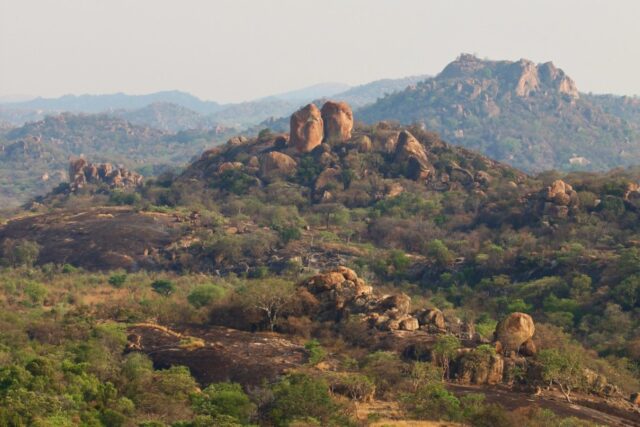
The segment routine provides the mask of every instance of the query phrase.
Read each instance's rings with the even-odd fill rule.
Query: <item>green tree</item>
[[[583,369],[580,357],[576,352],[557,349],[545,349],[538,352],[537,359],[540,363],[542,368],[542,378],[550,385],[557,385],[569,403],[571,403],[570,394],[576,388],[582,385],[583,377]]]
[[[305,374],[291,374],[283,379],[273,387],[273,393],[274,399],[269,412],[270,417],[276,426],[283,426],[288,425],[290,421],[300,418],[311,417],[319,421],[323,425],[329,424],[329,420],[333,417],[337,407],[330,397],[328,384],[323,379],[317,379]]]
[[[427,255],[435,261],[436,265],[443,268],[448,266],[452,264],[454,259],[454,255],[441,240],[436,239],[430,242],[427,247]]]
[[[41,249],[40,245],[36,242],[24,239],[5,239],[2,244],[3,255],[6,262],[13,267],[22,266],[32,267],[38,257]]]
[[[294,286],[292,282],[280,279],[262,279],[248,282],[238,291],[241,302],[248,308],[261,312],[265,317],[268,323],[270,330],[273,332],[283,310],[291,301],[294,295]]]
[[[204,284],[196,287],[191,291],[187,297],[189,303],[196,308],[201,308],[207,306],[213,302],[222,298],[225,294],[225,289],[217,285],[213,284]]]
[[[457,352],[461,345],[460,340],[456,337],[452,335],[443,335],[437,339],[433,349],[433,352],[442,368],[442,379],[449,378],[450,376],[450,364],[452,359],[456,356]]]
[[[170,296],[175,290],[175,285],[171,281],[164,279],[159,279],[152,282],[151,286],[154,291],[159,294],[166,297]]]
[[[191,395],[192,407],[197,414],[208,415],[213,417],[226,416],[231,417],[239,423],[245,424],[249,422],[254,413],[256,408],[249,398],[244,392],[240,384],[234,383],[217,383],[210,385],[200,393],[195,393]]]

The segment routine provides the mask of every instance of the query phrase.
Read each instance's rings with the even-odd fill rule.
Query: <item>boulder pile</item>
[[[549,186],[537,193],[531,194],[528,197],[530,210],[538,215],[558,219],[565,218],[575,209],[579,206],[579,201],[577,193],[569,184],[561,180],[556,180]]]
[[[437,309],[426,309],[411,313],[411,300],[409,296],[403,293],[392,295],[376,295],[371,287],[352,270],[341,266],[335,269],[312,277],[300,283],[299,290],[306,293],[317,319],[341,321],[346,319],[353,315],[357,315],[369,328],[384,331],[404,330],[405,331],[426,330],[434,332],[445,330],[445,322],[443,314]]]
[[[98,184],[102,183],[106,184],[112,188],[133,188],[142,185],[143,181],[143,177],[139,174],[120,167],[115,167],[110,163],[89,163],[85,158],[70,159],[69,174],[70,187],[72,191],[76,191],[87,184]]]

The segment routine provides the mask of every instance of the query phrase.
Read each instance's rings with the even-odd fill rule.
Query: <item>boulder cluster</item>
[[[84,157],[70,160],[69,169],[69,178],[71,191],[75,191],[83,187],[87,184],[97,184],[102,183],[106,184],[112,188],[133,188],[141,185],[143,181],[143,177],[139,174],[128,170],[124,168],[115,167],[110,163],[89,163]]]
[[[537,193],[528,195],[529,209],[541,216],[558,219],[566,218],[572,212],[579,207],[579,199],[576,191],[567,183],[561,180],[556,180],[549,186]]]
[[[495,384],[514,381],[510,376],[516,366],[524,369],[527,364],[526,357],[535,356],[536,349],[533,339],[535,328],[533,320],[528,314],[515,312],[509,315],[496,326],[493,342],[481,338],[475,331],[472,323],[463,322],[454,317],[449,318],[436,308],[412,310],[410,297],[403,293],[392,295],[380,295],[351,269],[344,267],[337,268],[314,276],[300,283],[298,289],[299,298],[305,301],[306,311],[316,320],[342,322],[355,319],[380,338],[388,348],[410,355],[419,353],[431,358],[438,357],[431,354],[435,336],[450,334],[458,337],[465,345],[451,362],[455,378],[462,383],[483,384]]]
[[[351,269],[344,267],[339,267],[334,270],[313,276],[301,283],[299,287],[302,292],[307,293],[307,300],[318,320],[331,320],[340,321],[348,318],[353,315],[357,315],[369,328],[381,331],[390,331],[401,330],[408,331],[425,330],[434,331],[438,330],[442,331],[446,328],[443,313],[436,309],[427,309],[411,312],[411,300],[409,296],[403,293],[392,295],[376,295],[372,287],[368,285]]]
[[[353,115],[351,107],[346,102],[340,102],[328,101],[323,105],[320,111],[314,104],[310,104],[293,113],[290,120],[290,134],[289,145],[300,153],[306,153],[311,151],[318,146],[324,141],[330,143],[341,143],[351,139],[351,132],[353,128]]]

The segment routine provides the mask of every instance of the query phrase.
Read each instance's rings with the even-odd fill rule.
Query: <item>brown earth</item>
[[[38,263],[70,264],[93,270],[106,270],[122,268],[129,270],[136,270],[141,268],[156,269],[161,259],[157,250],[171,243],[177,231],[175,220],[172,216],[158,213],[138,213],[129,208],[104,207],[71,212],[61,211],[10,220],[0,228],[0,242],[7,238],[16,239],[25,239],[37,242],[41,247]]]
[[[259,385],[265,380],[272,380],[292,369],[303,365],[307,360],[307,351],[302,347],[276,334],[247,332],[221,327],[195,328],[186,328],[179,331],[173,331],[159,325],[147,324],[140,324],[129,327],[129,351],[140,351],[150,356],[157,368],[164,368],[174,365],[186,365],[200,384],[204,386],[214,382],[232,381],[247,385]]]
[[[564,397],[558,392],[544,392],[537,396],[527,393],[514,391],[505,387],[497,386],[493,387],[452,384],[447,384],[448,389],[459,397],[471,393],[483,393],[486,397],[486,402],[498,404],[512,411],[522,408],[537,407],[550,410],[563,417],[574,417],[590,421],[599,425],[640,427],[640,412],[624,409],[620,406],[626,406],[623,401],[616,402],[592,395],[574,394],[572,403],[568,403]]]

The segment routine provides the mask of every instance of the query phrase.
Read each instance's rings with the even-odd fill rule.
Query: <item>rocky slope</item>
[[[524,59],[515,62],[482,60],[471,55],[463,54],[436,76],[418,83],[401,92],[387,96],[373,105],[361,109],[357,114],[361,119],[371,123],[381,120],[397,120],[403,123],[423,123],[430,129],[438,132],[450,142],[480,151],[492,157],[528,171],[563,169],[603,170],[619,166],[635,164],[640,160],[640,134],[637,122],[623,112],[631,110],[632,105],[624,106],[624,99],[612,97],[602,100],[581,94],[573,80],[551,62],[537,65]]]

